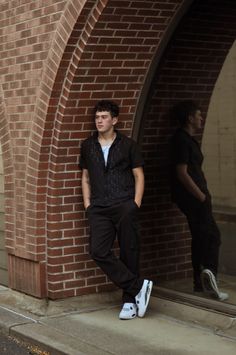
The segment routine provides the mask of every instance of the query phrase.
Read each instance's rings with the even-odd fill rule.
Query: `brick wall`
[[[12,0],[2,2],[0,29],[1,40],[2,113],[1,118],[4,123],[4,134],[3,156],[5,167],[7,203],[6,216],[6,243],[9,254],[9,266],[10,286],[41,297],[47,295],[52,298],[70,296],[87,292],[94,292],[106,286],[107,281],[90,259],[87,252],[87,226],[81,201],[80,174],[78,167],[79,142],[88,135],[91,128],[91,108],[97,100],[103,97],[111,97],[123,105],[120,128],[130,135],[136,104],[151,61],[164,32],[184,1],[174,0],[168,3],[152,1],[88,1],[71,0],[65,1],[47,1],[47,5],[42,1]]]
[[[48,244],[48,268],[49,274],[48,290],[50,297],[62,297],[107,290],[112,287],[102,272],[95,265],[88,255],[88,230],[83,208],[80,184],[81,172],[77,169],[79,150],[79,141],[90,135],[90,131],[94,128],[91,115],[94,104],[101,98],[110,98],[118,102],[121,106],[121,111],[119,128],[129,135],[131,134],[135,110],[148,69],[161,37],[179,6],[178,2],[166,5],[166,10],[164,4],[159,5],[154,1],[145,2],[131,1],[127,7],[127,1],[108,1],[93,28],[89,27],[88,39],[85,47],[81,49],[81,44],[78,40],[83,32],[83,21],[78,21],[72,34],[59,70],[58,82],[54,85],[61,85],[61,89],[53,92],[53,100],[49,112],[56,112],[57,122],[57,131],[51,132],[54,143],[50,167],[51,175],[48,203]],[[60,79],[66,72],[71,74],[68,83]],[[93,9],[85,9],[86,13],[83,18],[89,19]],[[154,22],[155,17],[166,25],[156,26]],[[65,211],[60,216],[53,211]],[[50,218],[59,218],[57,221]],[[61,238],[60,243],[57,236]],[[62,92],[67,93],[62,96]]]
[[[134,126],[137,106],[142,97],[144,84],[166,33],[181,15],[179,11],[192,1],[172,0],[168,1],[112,0],[88,0],[46,1],[9,0],[0,3],[1,68],[1,137],[4,164],[6,200],[6,243],[9,254],[10,287],[41,297],[60,298],[105,290],[111,287],[106,278],[91,260],[88,254],[88,229],[83,208],[80,183],[81,173],[78,168],[79,149],[81,140],[88,136],[92,127],[91,109],[99,98],[112,98],[122,106],[119,128],[130,135]],[[164,115],[170,104],[178,98],[190,96],[200,98],[205,110],[216,78],[231,43],[235,21],[231,14],[235,7],[233,1],[226,1],[220,9],[220,1],[197,1],[198,5],[181,24],[169,47],[155,76],[144,118],[142,145],[146,160],[147,187],[142,218],[142,272],[156,278],[156,273],[165,275],[189,269],[189,255],[184,252],[189,250],[189,242],[186,238],[187,231],[182,218],[170,205],[166,180],[166,142],[171,130],[170,124]],[[221,36],[223,22],[230,24],[228,32]],[[175,264],[183,255],[185,262]],[[177,236],[177,231],[181,232],[181,244]],[[208,37],[204,38],[206,28]]]
[[[26,192],[26,173],[28,165],[28,157],[32,125],[35,116],[36,102],[38,97],[44,66],[60,17],[66,5],[66,1],[47,1],[47,5],[41,1],[22,1],[14,0],[10,1],[2,1],[0,5],[1,21],[0,19],[1,53],[1,64],[0,68],[1,80],[1,140],[4,166],[6,205],[5,212],[6,227],[5,234],[7,249],[11,254],[9,261],[9,269],[10,284],[21,290],[22,279],[33,279],[34,275],[29,273],[27,268],[23,267],[12,270],[14,256],[25,258],[21,265],[25,264],[26,259],[39,260],[40,256],[41,241],[37,234],[30,231],[26,225],[26,211],[30,209],[29,196],[34,188],[33,183]],[[37,291],[28,286],[28,293],[45,293],[45,281],[44,286],[38,285]],[[35,218],[32,214],[32,224],[35,224]],[[17,271],[18,278],[11,274]],[[28,232],[31,236],[26,238]],[[33,263],[37,267],[39,263]],[[18,282],[12,282],[13,278]],[[41,265],[38,269],[42,269]]]

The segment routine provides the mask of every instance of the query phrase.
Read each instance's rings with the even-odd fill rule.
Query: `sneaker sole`
[[[220,293],[219,291],[213,275],[210,270],[204,270],[202,273],[202,280],[204,291],[205,291],[212,296],[213,296],[218,299],[220,299]],[[207,288],[206,285],[206,281],[207,283]]]
[[[119,317],[120,320],[129,320],[133,319],[137,317],[137,315],[130,317]]]
[[[146,312],[147,308],[150,298],[153,285],[153,282],[151,281],[149,281],[146,289],[145,299],[145,304],[144,308],[142,312],[141,313],[139,307],[138,310],[138,317],[144,317],[144,316]]]
[[[123,307],[119,315],[119,319],[123,320],[127,320],[134,319],[137,315],[137,306],[135,304],[131,303],[124,303]]]
[[[229,295],[225,293],[221,293],[220,291],[220,295],[219,300],[221,301],[225,301],[229,299]]]

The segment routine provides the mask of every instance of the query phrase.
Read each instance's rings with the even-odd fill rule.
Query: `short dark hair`
[[[180,123],[181,126],[185,126],[188,121],[189,116],[195,114],[197,110],[200,110],[200,108],[198,104],[194,101],[190,100],[184,100],[186,101],[181,101],[174,106],[171,111],[171,116]]]
[[[97,112],[106,111],[110,112],[111,116],[114,117],[118,117],[119,113],[119,107],[115,102],[108,100],[101,100],[95,105],[94,110],[94,115]]]

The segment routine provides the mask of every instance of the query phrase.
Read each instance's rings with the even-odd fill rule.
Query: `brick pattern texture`
[[[81,172],[78,167],[78,163],[81,141],[88,136],[93,128],[91,112],[96,101],[102,98],[111,98],[121,105],[119,129],[130,136],[136,124],[136,110],[143,96],[143,89],[153,64],[157,59],[166,34],[181,15],[181,8],[192,1],[176,0],[46,0],[8,0],[0,3],[0,63],[1,84],[0,89],[0,135],[4,161],[6,213],[6,246],[10,257],[9,270],[11,287],[38,297],[60,298],[108,290],[113,287],[88,255],[88,228],[82,203],[81,186]],[[183,98],[195,98],[200,100],[206,113],[211,93],[225,57],[235,37],[236,7],[234,1],[195,1],[181,21],[163,55],[150,87],[148,97],[145,102],[140,130],[140,141],[146,161],[147,187],[141,219],[142,247],[141,269],[143,274],[164,279],[185,275],[191,272],[189,250],[190,241],[187,228],[183,218],[170,204],[167,177],[167,141],[174,127],[166,114],[170,106],[177,100]]]

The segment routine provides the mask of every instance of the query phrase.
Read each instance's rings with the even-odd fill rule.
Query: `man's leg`
[[[201,226],[201,233],[205,236],[203,241],[204,245],[203,252],[203,264],[204,268],[210,269],[217,277],[218,265],[219,254],[219,250],[221,243],[221,235],[212,213],[211,198],[207,196],[207,200],[203,203],[203,207],[200,212]]]
[[[204,269],[201,275],[202,282],[204,289],[209,295],[222,301],[227,300],[228,298],[228,294],[220,291],[218,287],[216,278],[218,269],[219,250],[221,242],[221,238],[219,230],[213,216],[210,196],[208,196],[201,211],[202,215],[201,222],[202,220],[202,233],[204,237],[204,246],[203,261]]]
[[[138,278],[135,274],[131,272],[123,262],[117,258],[111,250],[116,236],[116,227],[114,223],[115,216],[117,212],[114,207],[101,208],[97,207],[91,207],[88,212],[88,216],[90,227],[90,252],[92,257],[98,265],[110,279],[113,282],[120,288],[132,295],[134,297],[141,289],[143,281]]]
[[[180,209],[186,216],[189,227],[191,234],[192,239],[191,244],[191,254],[193,273],[193,287],[195,291],[202,291],[201,278],[201,272],[203,267],[202,263],[203,259],[202,255],[203,251],[202,236],[200,230],[200,221],[198,217],[198,212],[194,204],[188,203],[184,204],[182,202],[178,204]]]
[[[94,207],[89,209],[88,214],[90,226],[90,251],[92,257],[105,273],[116,285],[122,289],[124,293],[132,297],[132,308],[131,313],[128,307],[126,301],[120,314],[120,319],[130,319],[136,316],[137,313],[139,317],[144,317],[149,301],[153,283],[148,280],[142,280],[126,266],[122,260],[118,259],[111,250],[115,237],[116,231],[119,227],[120,216],[124,214],[118,205],[113,207],[105,208],[98,208]],[[136,314],[136,304],[138,306],[138,310]],[[135,257],[135,265],[137,265],[137,261]]]
[[[228,298],[227,294],[219,291],[215,277],[216,277],[218,266],[219,249],[221,241],[220,240],[220,233],[213,217],[212,212],[210,197],[207,196],[207,200],[205,202],[201,203],[196,202],[185,211],[186,217],[187,217],[192,237],[192,260],[194,276],[194,288],[197,292],[201,290],[201,286],[211,295],[221,300],[224,300]],[[201,281],[199,282],[199,275]],[[203,271],[201,273],[201,267]]]
[[[196,216],[188,214],[187,217],[188,223],[192,238],[191,245],[192,260],[193,274],[194,291],[202,291],[201,278],[201,274],[203,266],[203,259],[202,255],[203,251],[203,246],[201,233],[200,231],[198,218],[196,218]]]
[[[130,200],[120,205],[118,214],[119,218],[117,225],[118,240],[120,248],[120,259],[132,273],[138,277],[139,275],[139,241],[138,218],[138,207],[133,200]],[[135,298],[124,290],[123,297],[123,302],[130,302],[135,303]]]
[[[116,224],[118,233],[118,239],[120,247],[120,259],[127,267],[138,279],[139,269],[139,244],[138,221],[137,214],[139,209],[133,200],[129,200],[119,206],[117,212],[118,220],[116,220]],[[128,290],[124,290],[123,295],[123,300],[124,304],[120,316],[121,319],[127,319],[127,311],[132,312],[133,308],[137,306],[137,314],[140,318],[144,316],[149,302],[153,284],[153,282],[149,280],[144,280],[139,278],[139,282],[142,282],[142,286],[138,294],[134,298],[132,293]]]

